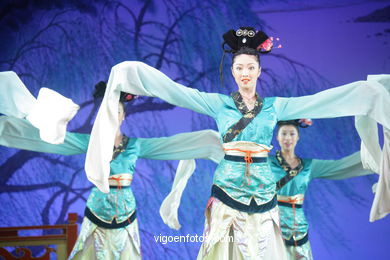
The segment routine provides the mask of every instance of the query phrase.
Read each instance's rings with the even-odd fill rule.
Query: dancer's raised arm
[[[66,132],[65,138],[63,144],[51,144],[46,142],[41,139],[38,129],[25,119],[5,116],[0,116],[0,145],[15,148],[39,152],[51,153],[65,155],[81,154],[86,153],[89,140],[89,134],[85,134]]]
[[[174,81],[158,70],[144,63],[136,61],[127,61],[117,64],[112,68],[108,84],[108,91],[114,95],[119,91],[121,91],[141,95],[160,98],[169,103],[177,106],[187,108],[199,113],[206,114],[214,118],[218,112],[218,110],[223,104],[222,95],[215,93],[206,93],[192,88],[186,87]]]

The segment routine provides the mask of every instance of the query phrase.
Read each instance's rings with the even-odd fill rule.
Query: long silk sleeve
[[[338,160],[321,160],[313,159],[312,162],[311,178],[323,178],[337,180],[343,179],[370,174],[372,173],[372,171],[364,169],[361,161],[360,152],[355,153]]]
[[[366,115],[372,118],[379,123],[390,129],[390,118],[389,114],[390,104],[390,96],[385,87],[377,81],[371,80],[366,81],[359,81],[322,91],[313,95],[289,98],[276,98],[275,104],[278,120],[286,120],[304,118],[330,118],[348,116]]]
[[[89,135],[86,134],[72,133],[67,132],[63,144],[51,144],[44,141],[40,138],[39,130],[26,120],[18,118],[5,116],[0,116],[0,145],[15,148],[39,152],[51,153],[65,155],[70,155],[86,153],[89,139]]]
[[[379,180],[375,187],[375,196],[372,208],[370,214],[370,221],[372,222],[385,216],[390,212],[390,129],[384,125],[383,129],[384,139],[383,152],[381,149],[379,143],[377,122],[367,115],[355,116],[355,126],[362,140],[361,147],[361,156],[364,167],[380,173]],[[375,81],[382,85],[386,89],[389,94],[390,92],[390,75],[368,75],[368,81]],[[386,110],[389,112],[389,108]]]
[[[179,159],[181,160],[176,171],[175,179],[170,192],[164,200],[160,208],[160,215],[165,223],[170,227],[178,230],[180,226],[178,219],[178,210],[183,192],[189,179],[192,175],[196,167],[195,158],[200,158],[209,159],[217,163],[221,161],[224,155],[218,132],[210,130],[204,130],[196,132],[179,134],[171,137],[146,139],[137,139],[138,145],[143,146],[140,150],[140,157],[156,159]]]
[[[372,222],[376,220],[384,217],[390,213],[390,129],[384,129],[384,138],[383,153],[381,157],[380,167],[379,170],[380,174],[378,182],[376,186],[376,190],[373,205],[370,212],[370,221]]]
[[[208,115],[214,118],[218,111],[218,108],[223,105],[220,94],[200,92],[199,90],[187,87],[175,82],[158,70],[144,63],[135,61],[128,61],[117,64],[113,67],[111,72],[110,79],[114,82],[109,82],[110,86],[109,91],[121,91],[138,95],[154,97],[157,97],[173,105],[190,109],[196,112]]]
[[[379,169],[381,161],[382,154],[382,150],[380,146],[378,132],[378,126],[376,121],[371,118],[367,116],[355,116],[355,127],[362,141],[361,144],[361,156],[363,167],[366,169],[370,169],[375,172],[379,172]]]
[[[108,178],[109,174],[109,163],[111,159],[111,153],[114,143],[115,133],[119,126],[117,114],[117,110],[120,93],[121,91],[140,95],[157,96],[172,104],[188,108],[200,113],[203,113],[214,117],[223,103],[219,94],[202,93],[195,89],[188,88],[176,83],[157,70],[143,63],[134,61],[132,62],[123,62],[113,67],[111,71],[107,86],[106,92],[99,110],[91,133],[91,137],[86,158],[85,168],[88,178],[103,192],[109,192]]]
[[[162,203],[160,207],[160,215],[166,225],[167,224],[170,228],[177,230],[181,228],[178,218],[178,209],[180,205],[183,192],[186,186],[189,179],[192,175],[196,168],[196,163],[194,159],[189,160],[181,160],[178,165],[175,176],[173,184],[170,192],[167,196]]]
[[[67,124],[74,116],[79,108],[73,101],[48,88],[41,88],[37,99],[34,98],[20,79],[14,72],[10,71],[0,72],[0,113],[6,115],[21,118],[25,118],[38,128],[41,139],[49,143],[58,144],[63,142],[65,137]]]
[[[177,134],[169,137],[151,138],[137,138],[135,144],[138,150],[138,157],[161,160],[180,160],[201,158],[210,159],[216,162],[220,161],[224,154],[222,150],[222,146],[220,142],[218,132],[211,130],[202,130],[200,131]]]
[[[36,98],[31,94],[15,72],[11,71],[7,71],[3,72],[0,72],[0,113],[11,116],[22,118],[26,117],[32,109],[36,102]]]
[[[146,138],[138,138],[136,142],[139,152],[139,157],[163,160],[181,160],[176,171],[174,182],[172,186],[171,191],[164,200],[160,208],[160,215],[165,223],[170,227],[178,230],[180,226],[178,219],[178,210],[183,192],[186,186],[188,180],[192,175],[196,167],[195,158],[209,159],[217,163],[223,158],[224,154],[218,133],[211,130],[204,130],[195,132],[178,134],[170,137],[156,138],[144,139]]]

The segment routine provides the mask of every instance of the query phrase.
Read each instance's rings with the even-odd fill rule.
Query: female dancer
[[[205,156],[219,161],[218,154],[216,158],[211,153],[210,144],[216,143],[218,152],[220,144],[213,141],[218,139],[217,134],[209,130],[180,134],[171,137],[155,138],[128,138],[120,131],[120,125],[125,118],[124,109],[124,103],[132,100],[134,96],[130,94],[122,93],[118,107],[118,113],[117,118],[120,123],[117,129],[116,134],[114,150],[111,149],[112,159],[110,163],[109,188],[109,193],[104,193],[94,187],[91,192],[86,203],[85,214],[78,239],[69,258],[74,259],[141,259],[140,243],[136,213],[136,202],[130,186],[131,184],[137,158],[145,158],[165,160],[171,160],[191,158],[201,158]],[[67,133],[63,144],[54,145],[41,141],[38,129],[31,125],[27,120],[11,116],[0,116],[0,145],[35,151],[69,155],[85,153],[88,149],[89,135],[76,133]],[[13,88],[14,93],[18,92],[17,88]],[[194,147],[194,142],[200,146]],[[6,114],[5,109],[0,112]],[[27,102],[24,100],[17,100],[21,102]]]
[[[308,240],[308,224],[305,217],[303,209],[304,195],[311,180],[315,178],[341,179],[369,174],[372,172],[363,169],[359,152],[353,154],[339,160],[328,160],[302,159],[295,155],[295,148],[299,139],[299,132],[298,127],[303,127],[308,126],[305,120],[278,121],[277,139],[282,151],[277,151],[275,156],[270,156],[269,160],[271,168],[276,180],[277,195],[280,212],[281,228],[286,247],[288,258],[292,260],[299,259],[313,259],[310,244]]]
[[[228,257],[236,259],[285,259],[285,251],[279,225],[275,180],[267,161],[267,157],[274,127],[278,121],[300,118],[324,118],[357,115],[363,115],[384,125],[386,133],[390,126],[390,118],[386,110],[390,105],[390,97],[380,78],[373,80],[356,82],[337,88],[327,90],[314,95],[295,98],[281,98],[277,97],[263,98],[256,92],[256,82],[261,73],[258,49],[270,50],[270,39],[261,31],[257,32],[252,28],[241,28],[237,31],[231,30],[224,35],[225,42],[233,49],[232,73],[239,90],[228,96],[215,93],[206,93],[190,88],[185,87],[171,80],[159,71],[140,62],[124,62],[113,67],[108,84],[109,95],[105,96],[92,131],[90,146],[104,151],[100,154],[87,154],[86,171],[98,173],[101,181],[96,183],[103,191],[107,190],[108,184],[104,182],[110,157],[105,148],[112,147],[115,135],[112,129],[117,127],[118,122],[113,119],[120,90],[137,94],[158,97],[172,104],[190,109],[211,116],[216,120],[223,145],[225,156],[216,169],[212,191],[212,199],[208,205],[204,234],[206,238],[197,257],[205,259],[224,259]],[[388,204],[383,204],[380,198],[373,202],[375,207],[373,215],[377,218],[390,211]],[[103,143],[99,137],[103,134],[108,137]],[[384,169],[388,169],[390,165],[384,160]],[[107,129],[107,123],[111,124],[111,129]],[[383,183],[388,179],[381,177]],[[228,241],[231,236],[235,241]],[[385,191],[381,196],[387,196]],[[384,156],[388,153],[385,149]]]

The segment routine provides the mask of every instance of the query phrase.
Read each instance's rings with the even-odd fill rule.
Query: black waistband
[[[253,198],[251,200],[249,205],[244,204],[237,201],[233,199],[225,193],[222,189],[215,185],[212,186],[211,196],[212,196],[218,199],[226,205],[234,209],[245,212],[250,213],[261,213],[266,212],[274,208],[277,204],[277,198],[276,196],[270,201],[264,204],[258,205],[257,204]]]
[[[301,246],[305,244],[308,240],[308,233],[306,233],[306,235],[302,238],[298,240],[294,240],[293,236],[292,238],[288,240],[284,240],[286,246]]]
[[[225,155],[224,158],[226,160],[234,161],[239,162],[246,162],[244,156]],[[252,157],[251,156],[253,163],[262,163],[267,162],[267,157]]]
[[[120,186],[114,185],[110,185],[109,188],[112,189],[127,189],[131,187],[130,185],[126,186]]]
[[[291,207],[292,209],[293,205],[292,203],[277,201],[279,202],[277,202],[279,206],[290,207]],[[295,204],[295,208],[302,208],[303,205],[301,204]]]
[[[87,206],[84,213],[86,217],[93,223],[100,227],[106,228],[109,229],[113,229],[122,228],[127,226],[133,222],[136,218],[136,211],[133,212],[129,218],[122,222],[118,223],[116,222],[116,218],[113,219],[112,223],[107,223],[102,221],[95,216]]]

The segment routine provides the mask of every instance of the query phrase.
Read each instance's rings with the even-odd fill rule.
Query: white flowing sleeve
[[[209,159],[217,163],[221,161],[224,155],[218,132],[210,130],[204,130],[195,132],[179,134],[170,137],[146,139],[142,138],[137,139],[136,144],[139,150],[139,157],[145,158],[169,160],[180,160],[172,187],[170,192],[164,200],[160,208],[160,215],[165,223],[170,227],[178,230],[180,226],[178,219],[178,210],[183,192],[186,186],[188,180],[192,175],[196,167],[195,158]]]
[[[370,221],[372,222],[376,220],[380,219],[384,217],[390,213],[390,130],[385,128],[384,129],[384,140],[383,151],[380,158],[379,170],[380,176],[379,174],[379,179],[375,189],[375,195],[373,205],[370,212]]]
[[[29,122],[27,120],[10,116],[0,116],[0,145],[15,148],[39,152],[51,153],[65,155],[81,154],[86,153],[89,139],[89,135],[87,134],[73,133],[67,132],[63,144],[51,144],[44,141],[40,138],[39,130],[36,128]]]
[[[189,179],[192,175],[196,168],[196,163],[194,159],[189,160],[181,160],[179,163],[171,190],[160,206],[160,215],[163,220],[163,222],[171,228],[177,230],[181,228],[178,218],[178,209],[180,205],[183,192],[186,186]]]
[[[160,98],[170,104],[181,107],[190,109],[196,112],[215,117],[220,107],[224,105],[220,94],[200,92],[199,90],[187,87],[175,82],[158,70],[144,63],[136,61],[127,61],[116,65],[112,69],[108,85],[109,92],[116,92],[121,91],[138,95],[154,97]]]
[[[146,158],[160,160],[181,160],[202,158],[205,159],[209,159],[218,162],[224,154],[222,148],[218,132],[211,130],[203,130],[199,131],[177,134],[169,137],[149,138],[137,138],[135,142],[138,152],[138,158]]]
[[[181,197],[188,180],[192,175],[196,167],[195,158],[209,159],[217,163],[223,158],[224,154],[218,132],[210,130],[204,130],[195,132],[179,134],[169,137],[144,139],[146,138],[138,138],[136,144],[139,151],[139,157],[164,160],[180,160],[172,187],[170,192],[164,200],[160,208],[160,215],[165,223],[170,227],[178,230],[180,226],[178,219],[178,209],[180,205]]]
[[[359,81],[322,91],[313,95],[289,98],[276,98],[275,105],[278,120],[285,120],[305,118],[331,118],[347,116],[359,116],[364,115],[368,116],[384,126],[390,129],[390,118],[389,114],[390,104],[390,95],[385,87],[381,82],[374,80],[369,80],[365,81]],[[383,75],[383,77],[390,77],[390,75]]]
[[[321,178],[337,180],[349,178],[359,176],[370,174],[372,173],[372,171],[364,169],[361,161],[360,152],[355,153],[345,157],[338,160],[321,160],[313,159],[312,161],[311,178]]]
[[[159,97],[171,104],[191,109],[197,112],[209,115],[215,117],[220,108],[223,104],[220,94],[214,94],[201,92],[195,89],[189,88],[175,82],[159,71],[143,63],[134,61],[127,61],[114,66],[111,71],[104,97],[92,129],[89,147],[86,157],[85,170],[91,181],[103,192],[109,192],[108,178],[109,174],[109,164],[112,155],[110,151],[112,151],[114,144],[115,133],[119,126],[117,113],[119,99],[121,91],[138,95],[143,95],[155,97]],[[92,178],[95,174],[96,178]]]
[[[366,81],[358,81],[339,87],[326,90],[313,95],[294,98],[277,98],[275,102],[275,108],[277,112],[278,120],[284,120],[304,118],[327,118],[347,116],[355,116],[355,126],[362,140],[361,156],[364,167],[379,173],[379,179],[373,203],[370,214],[370,221],[374,221],[384,217],[390,213],[390,104],[390,75],[369,75]],[[383,127],[384,137],[384,145],[383,150],[381,152],[376,131],[377,129],[376,123],[380,123]]]
[[[67,124],[74,116],[79,108],[73,101],[52,90],[45,88],[40,89],[37,100],[34,98],[17,75],[11,71],[7,71],[5,72],[0,72],[0,113],[6,115],[21,118],[25,118],[38,128],[42,140],[54,144],[59,144],[63,142],[65,137]]]
[[[358,133],[362,140],[361,145],[361,157],[364,168],[372,170],[376,172],[380,172],[379,181],[372,187],[375,194],[373,205],[370,214],[370,220],[371,222],[384,217],[390,212],[390,131],[388,127],[383,127],[384,140],[383,151],[381,149],[379,142],[377,122],[368,116],[364,115],[355,117],[355,126]],[[369,75],[367,80],[376,81],[386,88],[387,92],[390,93],[390,76],[380,75]]]

